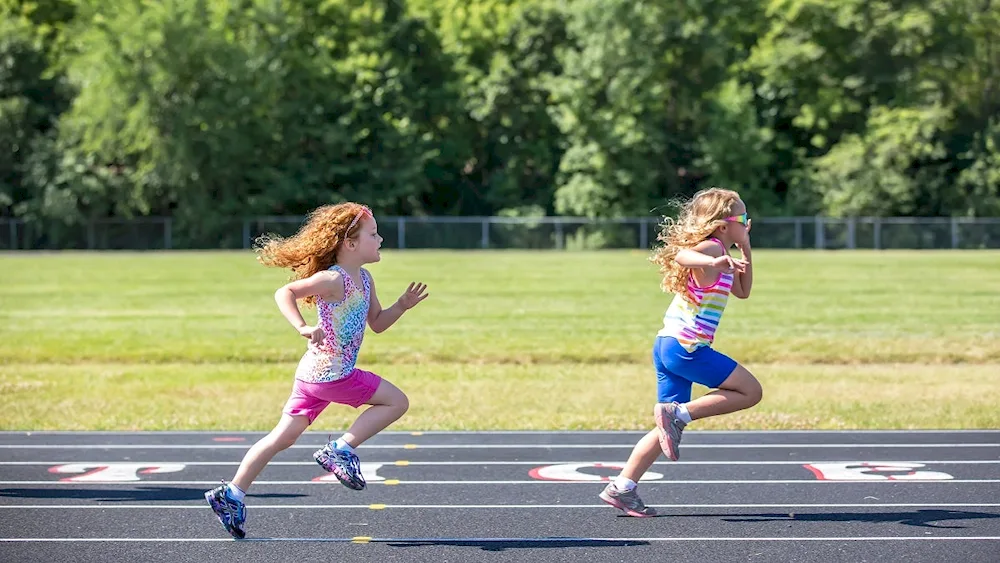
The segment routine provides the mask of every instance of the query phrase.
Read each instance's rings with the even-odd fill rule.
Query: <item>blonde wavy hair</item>
[[[346,240],[355,238],[359,233],[365,216],[372,216],[371,210],[366,206],[357,203],[349,202],[322,206],[309,213],[306,221],[294,236],[285,238],[269,233],[256,238],[254,246],[258,262],[269,267],[291,268],[293,274],[289,281],[307,278],[336,264],[337,253]],[[302,300],[310,305],[315,304],[315,297],[311,296]]]
[[[724,219],[731,216],[734,205],[741,199],[736,191],[719,188],[710,188],[696,193],[689,201],[680,203],[681,210],[677,219],[666,217],[663,222],[657,240],[664,243],[654,250],[650,260],[657,265],[662,276],[661,287],[664,291],[688,296],[687,285],[690,269],[680,266],[675,259],[679,250],[692,248],[707,238],[719,227],[725,224]]]

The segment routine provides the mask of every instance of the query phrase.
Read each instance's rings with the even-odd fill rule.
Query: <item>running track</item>
[[[658,461],[640,484],[641,496],[662,515],[648,520],[625,517],[596,498],[609,476],[615,476],[641,432],[386,432],[358,449],[369,486],[362,493],[345,489],[315,464],[310,454],[326,441],[326,434],[308,433],[266,468],[248,495],[247,540],[232,540],[205,504],[202,493],[233,474],[244,452],[262,433],[191,432],[135,433],[0,432],[0,561],[187,561],[230,560],[279,561],[341,560],[350,561],[628,561],[645,560],[714,561],[925,561],[1000,562],[1000,430],[984,431],[686,432],[680,462]]]

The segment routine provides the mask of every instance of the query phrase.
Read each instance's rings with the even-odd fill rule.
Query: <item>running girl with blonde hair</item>
[[[638,441],[621,473],[599,495],[603,501],[635,517],[653,517],[657,512],[643,503],[636,492],[636,484],[662,452],[672,461],[679,460],[679,447],[683,430],[691,421],[750,408],[762,399],[762,390],[758,381],[744,366],[712,348],[715,334],[730,295],[743,299],[749,298],[753,280],[751,251],[749,235],[751,223],[744,203],[735,191],[713,188],[698,192],[683,207],[677,220],[667,219],[658,238],[663,244],[653,254],[652,261],[660,266],[663,290],[674,294],[653,347],[653,360],[657,375],[658,400],[653,412],[656,427]],[[694,400],[690,397],[694,382],[715,390]],[[741,250],[741,260],[730,256],[729,249],[734,246]]]
[[[369,207],[354,203],[322,206],[312,212],[297,234],[287,239],[264,235],[257,242],[258,261],[266,266],[288,268],[293,272],[292,281],[275,291],[275,300],[280,311],[297,332],[307,340],[307,348],[298,365],[291,393],[273,430],[248,450],[232,481],[205,493],[205,498],[227,531],[237,539],[245,536],[246,509],[243,499],[250,485],[275,455],[291,446],[330,403],[358,406],[369,405],[342,436],[314,453],[316,462],[348,488],[360,491],[366,487],[355,448],[400,418],[408,408],[408,398],[396,386],[373,373],[359,369],[355,365],[367,325],[377,334],[387,330],[407,311],[428,297],[424,283],[411,283],[393,305],[383,309],[378,299],[371,274],[362,266],[380,261],[379,249],[383,239],[378,233],[376,221]],[[297,304],[300,300],[317,308],[318,323],[312,327],[304,320]]]

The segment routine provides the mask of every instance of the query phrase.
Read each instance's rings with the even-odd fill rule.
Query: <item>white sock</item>
[[[676,410],[677,417],[682,420],[686,424],[691,423],[692,419],[685,404],[680,404]]]
[[[614,484],[616,488],[622,491],[629,491],[633,489],[637,486],[635,482],[630,479],[626,478],[622,476],[619,476],[614,479]]]
[[[338,438],[334,443],[335,448],[343,451],[347,451],[351,453],[355,453],[355,449],[342,438]]]
[[[227,490],[230,496],[234,499],[240,502],[244,502],[245,495],[246,493],[233,483],[227,483]]]

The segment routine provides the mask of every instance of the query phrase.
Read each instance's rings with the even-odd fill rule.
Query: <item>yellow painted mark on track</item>
[[[404,449],[410,449],[408,450],[416,449],[418,446],[415,444],[405,444],[404,447]]]
[[[411,432],[411,435],[414,436],[421,436],[425,433],[421,432]]]
[[[383,510],[387,507],[386,506],[385,504],[372,504],[368,507],[372,510]]]
[[[372,538],[371,537],[363,536],[358,536],[351,539],[352,543],[361,544],[365,544],[370,543],[370,542]]]
[[[397,479],[386,479],[383,483],[386,485],[397,485],[401,482]]]

